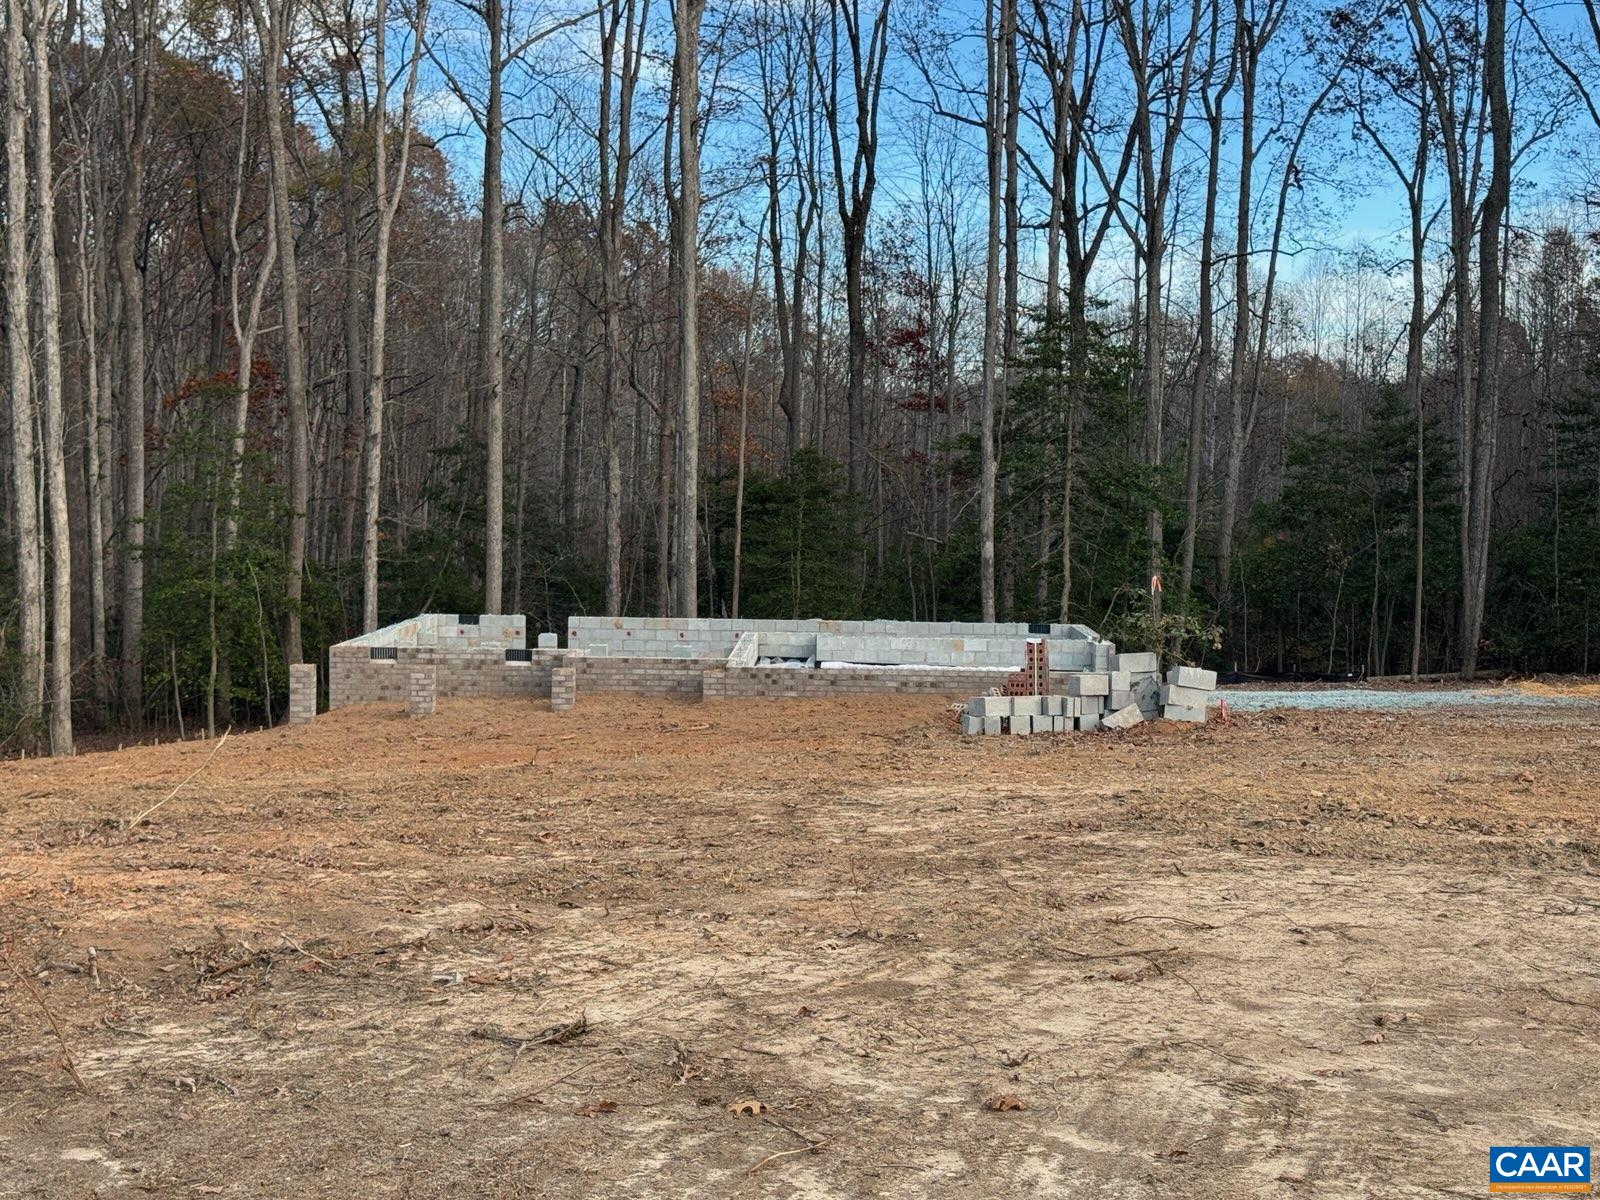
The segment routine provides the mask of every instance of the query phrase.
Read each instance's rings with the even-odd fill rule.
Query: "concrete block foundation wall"
[[[329,649],[329,710],[362,703],[383,702],[404,703],[408,702],[411,672],[420,666],[435,668],[437,697],[465,696],[489,697],[548,695],[548,664],[541,674],[531,662],[506,661],[504,649],[416,647],[377,647],[386,657],[372,658],[373,646],[346,642]]]
[[[426,614],[329,649],[329,708],[372,702],[409,703],[412,670],[423,668],[434,671],[436,697],[551,697],[551,670],[571,668],[577,694],[626,694],[690,700],[771,698],[896,693],[965,696],[1003,686],[1024,655],[1028,627],[954,623],[936,626],[888,622],[777,622],[689,621],[646,618],[575,618],[568,631],[579,647],[530,649],[500,643],[525,638],[525,625],[499,627],[503,637],[471,642],[458,636],[463,626],[454,615]],[[1052,690],[1066,691],[1070,673],[1108,666],[1116,648],[1082,626],[1048,626]],[[811,669],[727,663],[736,644],[747,663],[752,632],[765,655],[777,654],[772,642],[809,656],[848,640],[852,652],[871,642],[886,665]],[[585,651],[583,638],[605,626],[607,641]],[[935,634],[863,631],[885,626],[933,630]],[[775,626],[770,633],[750,624]],[[611,653],[613,644],[631,653]],[[480,621],[514,621],[483,616]],[[1014,638],[1015,656],[1006,648]]]
[[[723,668],[704,671],[703,700],[766,698],[823,698],[843,695],[899,693],[941,695],[971,695],[973,691],[1002,687],[1012,672],[1005,670],[906,670],[859,668],[809,670],[777,667]],[[1066,674],[1052,674],[1064,686]]]
[[[382,647],[346,642],[329,649],[329,710],[362,703],[409,703],[412,672],[419,668],[434,668],[436,697],[551,697],[551,669],[564,666],[574,670],[578,693],[620,693],[697,700],[701,697],[701,675],[707,668],[722,668],[722,661],[623,657],[591,658],[561,650],[528,652],[525,661],[507,660],[504,649],[415,647],[411,646]],[[375,649],[384,657],[372,658]]]
[[[526,616],[520,615],[424,613],[338,644],[342,646],[425,647],[449,649],[521,649],[526,647]]]
[[[1016,668],[1023,664],[1027,639],[1043,637],[1050,641],[1051,663],[1089,667],[1092,662],[1092,645],[1101,642],[1098,633],[1078,624],[1031,625],[1023,623],[707,619],[614,617],[571,617],[567,629],[567,648],[591,654],[728,660],[744,634],[756,634],[758,657],[878,664]]]

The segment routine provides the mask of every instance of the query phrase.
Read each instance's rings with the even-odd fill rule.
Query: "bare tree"
[[[1191,389],[1185,486],[1185,521],[1182,544],[1179,595],[1187,600],[1191,590],[1200,516],[1201,475],[1203,471],[1207,416],[1214,401],[1216,360],[1215,311],[1216,226],[1226,100],[1239,74],[1240,55],[1236,44],[1231,44],[1225,56],[1220,49],[1223,7],[1219,0],[1212,3],[1206,74],[1201,83],[1200,99],[1207,131],[1207,167],[1197,286],[1197,360]],[[1238,256],[1247,271],[1248,256],[1241,251]],[[1243,102],[1247,110],[1253,108],[1253,94]]]
[[[1175,150],[1182,135],[1191,89],[1196,48],[1199,41],[1201,0],[1192,0],[1187,13],[1168,13],[1164,5],[1152,0],[1115,0],[1113,9],[1131,78],[1134,110],[1131,122],[1136,144],[1140,188],[1138,221],[1122,220],[1136,248],[1144,279],[1142,322],[1144,357],[1141,391],[1144,409],[1143,452],[1148,467],[1157,472],[1162,465],[1166,363],[1164,280],[1166,269],[1168,206],[1173,184]],[[1162,612],[1164,546],[1162,509],[1159,502],[1150,504],[1147,514],[1149,597],[1152,616],[1159,620]]]
[[[1489,540],[1492,533],[1494,469],[1500,405],[1503,281],[1501,238],[1510,203],[1510,179],[1513,154],[1511,112],[1506,80],[1506,0],[1487,0],[1483,60],[1484,85],[1491,153],[1490,174],[1479,223],[1479,302],[1476,406],[1468,438],[1470,452],[1462,466],[1471,476],[1466,544],[1467,558],[1463,565],[1462,675],[1473,679],[1477,669],[1488,581]]]
[[[404,194],[410,157],[414,103],[429,5],[427,0],[419,0],[411,20],[411,39],[400,115],[396,132],[399,143],[394,182],[390,184],[388,143],[389,87],[387,48],[388,0],[380,0],[374,23],[374,85],[372,191],[377,214],[374,249],[365,460],[365,492],[363,538],[363,627],[367,632],[378,628],[378,550],[383,436],[390,243],[395,217]]]
[[[72,566],[65,457],[65,409],[63,391],[60,278],[56,247],[54,144],[51,92],[50,29],[56,13],[55,0],[32,0],[29,11],[33,57],[34,170],[37,219],[43,398],[44,467],[50,534],[50,699],[49,742],[52,755],[73,754],[72,697]]]
[[[601,90],[597,132],[599,155],[599,237],[601,262],[605,392],[603,434],[605,451],[605,612],[618,615],[622,610],[622,471],[618,421],[623,389],[623,368],[621,360],[622,233],[633,154],[632,123],[635,91],[643,58],[643,42],[650,0],[612,0],[599,14],[601,42]]]
[[[1245,453],[1256,416],[1253,407],[1247,412],[1247,376],[1252,327],[1252,220],[1255,164],[1265,142],[1256,135],[1256,111],[1260,70],[1263,56],[1278,31],[1287,11],[1287,0],[1235,0],[1234,51],[1240,96],[1239,157],[1234,260],[1234,321],[1229,379],[1229,415],[1225,471],[1218,527],[1218,591],[1225,624],[1232,609],[1231,589],[1234,529],[1236,524]],[[1294,165],[1285,165],[1286,178]]]
[[[980,564],[980,601],[983,621],[996,621],[996,509],[997,471],[995,424],[997,360],[1000,348],[1000,251],[1001,241],[1005,87],[1005,51],[1002,35],[1012,17],[1014,0],[988,0],[985,5],[986,83],[984,131],[988,190],[987,201],[988,224],[985,253],[984,315],[979,422],[980,465],[979,522]]]
[[[154,43],[151,27],[155,0],[134,0],[124,7],[106,3],[106,28],[121,30],[125,23],[130,55],[130,81],[119,106],[119,130],[126,157],[119,212],[116,220],[114,253],[121,299],[125,363],[123,393],[124,486],[124,553],[122,567],[122,621],[121,628],[122,696],[126,719],[136,729],[143,721],[142,639],[143,635],[145,514],[146,505],[145,434],[146,343],[143,274],[135,258],[136,243],[144,218],[144,192],[149,138],[153,115],[152,86]]]
[[[289,431],[289,521],[286,577],[287,611],[284,644],[285,662],[295,665],[303,660],[301,620],[309,495],[309,448],[307,422],[307,370],[301,307],[301,288],[290,190],[290,163],[283,126],[281,68],[286,53],[291,21],[290,0],[249,0],[262,54],[273,220],[276,224],[281,286],[282,327],[286,412]]]
[[[866,433],[867,315],[862,283],[870,216],[877,184],[878,118],[888,46],[889,0],[881,0],[869,14],[870,26],[864,25],[861,0],[840,0],[832,6],[830,61],[825,101],[831,144],[845,283],[848,330],[847,422],[851,488],[859,496],[866,492]],[[853,131],[849,168],[845,164],[845,113],[840,104],[840,32],[842,28],[847,49]]]
[[[674,227],[678,280],[678,436],[676,509],[675,612],[684,616],[698,616],[699,427],[700,419],[700,354],[698,320],[700,180],[700,124],[699,39],[706,0],[675,0],[673,13],[675,38],[674,70],[678,111],[678,183],[676,221]]]
[[[1430,90],[1418,70],[1414,26],[1406,22],[1404,54],[1386,58],[1379,49],[1358,59],[1362,68],[1353,81],[1350,107],[1356,126],[1378,150],[1406,194],[1410,256],[1410,304],[1407,325],[1403,392],[1414,419],[1414,554],[1412,632],[1410,671],[1413,682],[1420,676],[1424,624],[1426,500],[1426,461],[1424,397],[1424,355],[1426,334],[1440,309],[1428,310],[1426,292],[1428,209],[1427,179],[1433,134]],[[1374,110],[1386,98],[1398,104],[1404,115],[1397,130],[1391,131]],[[1409,136],[1413,146],[1408,154],[1399,139]],[[1378,95],[1369,95],[1369,84],[1375,84]]]
[[[36,721],[42,716],[45,680],[44,592],[36,472],[35,421],[28,298],[26,117],[27,91],[22,0],[7,0],[6,47],[7,152],[6,255],[6,292],[12,464],[22,670],[19,708],[25,720]]]
[[[504,128],[503,78],[505,67],[505,12],[501,0],[484,0],[478,11],[488,36],[487,95],[481,123],[484,140],[480,252],[479,373],[482,396],[486,454],[484,612],[499,613],[502,607],[504,519],[504,231],[503,156]]]

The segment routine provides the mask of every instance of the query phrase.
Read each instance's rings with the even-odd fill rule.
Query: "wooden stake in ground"
[[[60,1046],[63,1067],[73,1081],[80,1093],[87,1095],[90,1091],[76,1068],[69,1046],[59,1024],[32,979],[17,966],[6,947],[0,946],[0,957],[12,973],[24,987],[44,1014]]]

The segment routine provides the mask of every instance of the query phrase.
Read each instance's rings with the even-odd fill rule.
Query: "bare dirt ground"
[[[231,737],[201,775],[136,830],[122,825],[203,764],[211,746],[193,743],[0,766],[0,930],[19,975],[0,964],[0,1196],[657,1197],[1410,1197],[1484,1194],[1486,1147],[1499,1142],[1589,1144],[1600,1134],[1599,706],[1433,714],[1259,714],[1201,728],[1148,726],[1121,736],[960,740],[937,700],[689,704],[591,695],[565,716],[540,703],[452,701],[421,723],[383,706],[321,716],[313,727]],[[89,1094],[77,1092],[25,976],[57,1019]]]

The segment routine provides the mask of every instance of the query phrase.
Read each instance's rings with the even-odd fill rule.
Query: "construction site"
[[[1395,687],[1361,708],[1304,709],[1310,691],[1238,707],[1211,689],[1204,723],[1162,711],[1203,678],[1170,674],[1150,692],[1151,663],[1080,628],[869,630],[842,623],[580,622],[529,647],[520,618],[420,617],[332,651],[325,712],[304,701],[275,729],[0,765],[5,970],[0,980],[0,1196],[453,1196],[1424,1196],[1476,1194],[1489,1141],[1580,1142],[1594,1111],[1600,988],[1594,972],[1600,687],[1582,682],[1506,684],[1449,694]],[[1082,720],[1111,706],[1111,683],[1132,695],[1128,728]]]

